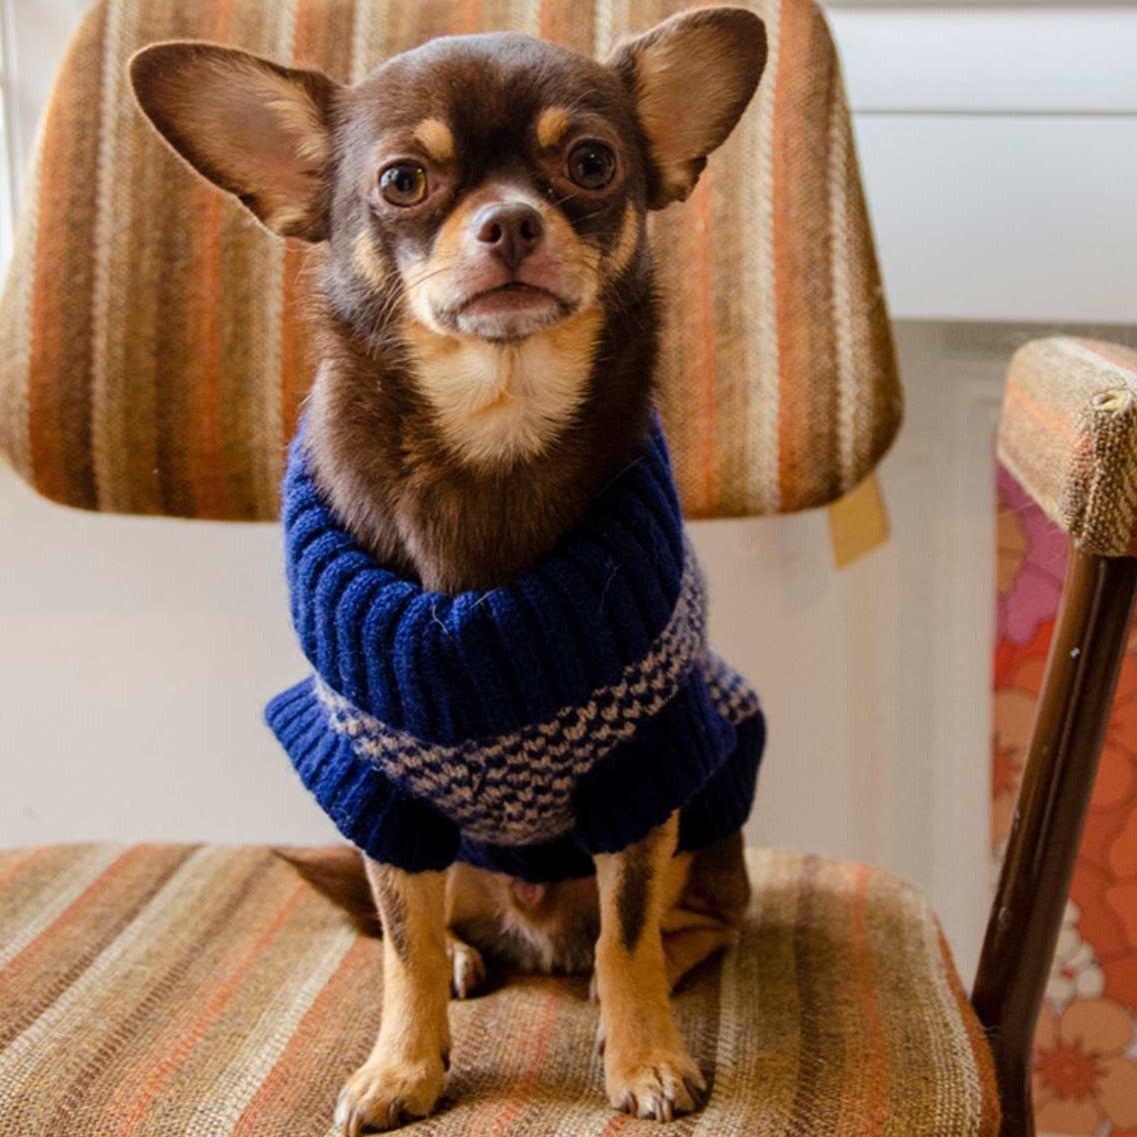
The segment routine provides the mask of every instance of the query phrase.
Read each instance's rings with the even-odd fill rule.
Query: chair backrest
[[[1079,551],[1104,556],[1137,556],[1137,487],[1130,472],[1137,447],[1137,352],[1121,346],[1065,336],[1034,340],[1018,350],[1009,369],[998,438],[998,457],[1057,526],[1070,535]]]
[[[624,32],[641,30],[686,4],[671,0],[98,0],[81,26],[57,80],[36,149],[0,317],[0,451],[33,487],[54,500],[91,509],[229,519],[274,518],[284,450],[313,369],[301,311],[314,278],[300,246],[280,244],[168,154],[131,103],[124,64],[136,47],[164,38],[201,38],[231,43],[285,62],[315,65],[341,81],[362,77],[390,55],[438,34],[514,28],[603,56]],[[758,96],[732,138],[714,157],[693,199],[654,218],[653,240],[667,304],[662,355],[663,403],[686,511],[692,516],[759,514],[824,505],[862,481],[886,450],[900,424],[901,400],[890,334],[835,53],[822,16],[810,0],[750,0],[767,25],[771,54]]]

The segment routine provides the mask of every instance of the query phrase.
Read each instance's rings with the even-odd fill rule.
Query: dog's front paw
[[[401,1063],[384,1061],[368,1063],[356,1071],[349,1079],[340,1093],[335,1114],[335,1123],[346,1137],[358,1137],[366,1132],[383,1131],[394,1129],[414,1119],[427,1116],[432,1112],[442,1089],[444,1074],[443,1062],[441,1058],[435,1063]]]
[[[455,938],[448,944],[448,951],[451,967],[451,993],[459,999],[466,999],[478,993],[484,986],[487,974],[483,958],[477,949]]]
[[[681,1044],[677,1051],[651,1049],[623,1057],[614,1053],[611,1047],[607,1048],[605,1065],[606,1087],[609,1100],[614,1107],[633,1116],[661,1121],[670,1121],[676,1116],[700,1108],[705,1097],[706,1083],[697,1067]]]

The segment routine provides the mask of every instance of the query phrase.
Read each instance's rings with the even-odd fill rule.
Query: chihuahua
[[[453,592],[509,583],[558,543],[610,480],[637,455],[650,429],[658,318],[646,215],[688,197],[712,152],[728,137],[755,92],[767,52],[763,24],[746,9],[708,7],[685,12],[620,45],[605,64],[524,35],[494,34],[438,39],[391,59],[354,86],[206,42],[157,43],[134,56],[130,72],[139,106],[177,153],[281,236],[324,246],[316,323],[318,364],[308,404],[307,450],[313,477],[345,528],[383,565],[433,590]],[[341,1090],[335,1121],[348,1137],[431,1114],[441,1093],[449,1047],[448,996],[473,994],[485,979],[484,957],[539,971],[594,971],[607,1094],[614,1108],[663,1121],[698,1107],[706,1086],[671,1017],[670,991],[683,975],[730,941],[749,897],[739,834],[697,853],[676,854],[677,816],[625,851],[595,857],[595,876],[542,886],[459,864],[444,872],[409,873],[350,854],[307,870],[349,907],[367,883],[385,938],[381,1028],[372,1054]]]

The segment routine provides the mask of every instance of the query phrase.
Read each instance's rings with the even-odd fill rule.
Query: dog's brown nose
[[[478,241],[482,243],[511,270],[516,270],[523,260],[538,248],[544,236],[545,227],[540,213],[530,205],[519,202],[486,206],[475,216],[475,228]]]

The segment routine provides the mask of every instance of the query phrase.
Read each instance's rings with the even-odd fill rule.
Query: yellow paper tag
[[[875,474],[868,477],[850,492],[827,507],[831,542],[835,564],[839,569],[848,566],[887,541],[889,536],[889,525],[885,503]]]

